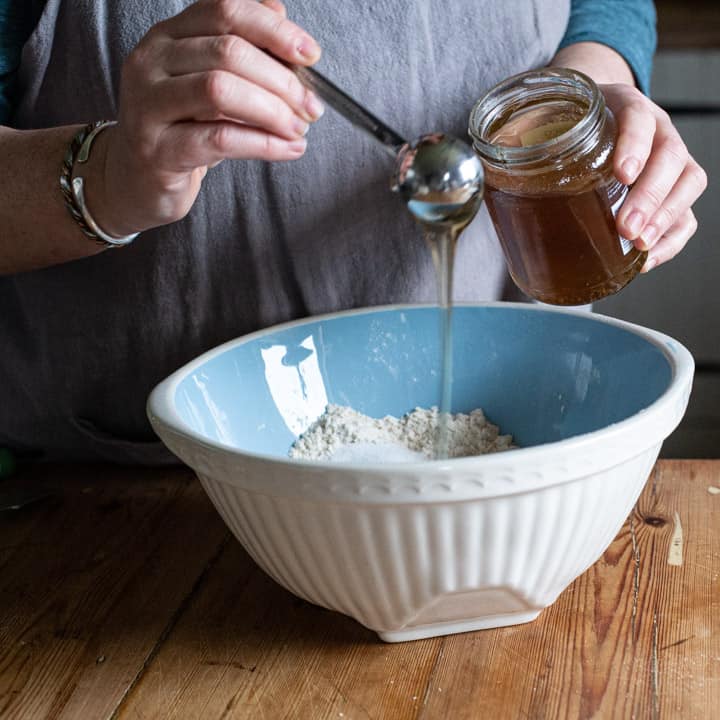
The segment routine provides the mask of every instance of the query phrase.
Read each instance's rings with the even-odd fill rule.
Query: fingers
[[[237,35],[260,48],[268,50],[278,57],[288,62],[306,65],[314,63],[319,59],[321,52],[319,45],[309,34],[290,21],[273,7],[251,0],[200,0],[178,15],[156,26],[157,30],[175,38],[232,34]]]
[[[682,219],[707,186],[706,172],[690,157],[688,162],[677,181],[657,211],[651,218],[643,230],[637,243],[640,249],[650,250],[657,240]]]
[[[634,183],[650,155],[656,128],[656,119],[643,99],[633,98],[616,113],[619,130],[614,156],[614,174],[623,183],[627,185]]]
[[[314,94],[302,85],[293,72],[282,64],[240,37],[233,35],[221,35],[209,37],[184,38],[167,44],[164,49],[163,65],[167,73],[172,76],[215,70],[227,71],[263,88],[282,99],[301,117],[309,123],[320,118],[324,111],[323,105]]]
[[[618,135],[613,162],[615,175],[623,183],[633,185],[617,217],[618,232],[625,237],[632,240],[639,249],[650,251],[643,272],[671,258],[681,250],[697,228],[697,222],[690,208],[707,186],[707,178],[703,170],[691,156],[667,113],[628,85],[607,85],[602,88],[608,105],[617,119]]]
[[[621,231],[628,238],[634,240],[640,237],[650,219],[658,212],[689,162],[690,157],[684,143],[668,118],[658,118],[651,153],[637,181],[628,196],[619,215],[618,220]]]
[[[182,121],[206,122],[227,119],[260,129],[289,140],[299,139],[308,132],[309,123],[293,112],[290,107],[275,95],[252,83],[225,71],[213,70],[170,78],[154,87],[154,104],[145,119],[164,124]]]
[[[303,86],[292,71],[255,44],[260,43],[277,52],[280,46],[272,43],[279,37],[279,43],[306,37],[304,31],[286,20],[284,6],[277,0],[259,3],[254,0],[201,0],[179,15],[155,26],[132,52],[123,69],[120,120],[140,140],[141,154],[150,161],[153,141],[170,125],[177,122],[214,123],[222,119],[266,132],[274,138],[267,139],[263,157],[276,155],[273,144],[276,137],[291,143],[307,134],[309,124],[323,115],[323,105],[314,94]],[[216,30],[225,28],[233,31],[216,34]],[[278,37],[270,42],[272,32]]]
[[[287,140],[261,131],[254,128],[230,122],[220,121],[211,123],[178,123],[167,128],[158,140],[160,165],[171,166],[176,165],[181,157],[180,169],[191,170],[197,167],[213,166],[225,159],[261,159],[269,161],[293,160],[302,156],[306,148],[306,139]]]
[[[642,270],[643,274],[647,272],[676,256],[685,246],[697,229],[697,221],[693,212],[688,209],[676,224],[658,240],[649,253]]]
[[[305,153],[308,124],[322,116],[322,103],[304,88],[283,62],[306,65],[317,61],[321,50],[311,36],[288,19],[281,0],[198,0],[180,14],[152,27],[123,63],[117,127],[109,138],[105,176],[109,196],[123,199],[114,206],[126,226],[143,229],[178,220],[191,208],[207,169],[227,159],[293,160]]]

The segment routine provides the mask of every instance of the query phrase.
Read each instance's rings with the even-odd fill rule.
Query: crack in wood
[[[653,626],[651,656],[651,688],[652,720],[658,720],[659,716],[659,674],[658,651],[658,630],[657,613],[653,612]]]
[[[235,693],[228,701],[222,714],[218,720],[223,720],[230,715],[233,711],[236,705],[242,690]]]
[[[437,673],[443,655],[446,642],[446,636],[441,638],[441,643],[432,668],[429,675],[421,707],[421,712],[417,715],[417,720],[422,720],[425,714],[427,702],[428,703],[435,676]]]
[[[654,501],[657,495],[657,481],[660,474],[660,469],[656,466],[654,471],[652,474],[652,478],[651,495]]]
[[[201,663],[205,666],[226,668],[231,667],[237,669],[246,671],[252,673],[257,669],[257,665],[246,666],[239,662],[233,661],[227,662],[223,662],[210,660],[206,660]]]
[[[362,704],[356,701],[351,701],[342,690],[338,684],[331,678],[324,674],[319,676],[328,683],[331,688],[335,691],[336,695],[340,697],[345,704],[344,712],[339,713],[339,717],[344,717],[347,711],[350,710],[359,709],[363,716],[367,720],[375,720],[375,716]],[[356,717],[354,714],[353,715],[349,715],[349,717]]]
[[[692,635],[688,637],[671,643],[659,648],[659,652],[684,644],[697,636]]]
[[[636,620],[639,596],[640,574],[640,552],[635,530],[634,517],[632,514],[630,520],[630,532],[632,543],[632,547],[634,563],[633,578],[633,591],[631,617],[631,638],[634,643],[636,640]]]
[[[219,559],[232,537],[231,533],[227,532],[219,547],[203,568],[190,589],[180,602],[151,648],[141,666],[126,688],[119,700],[117,705],[107,720],[117,720],[123,707],[153,661],[163,645],[197,593],[208,575]]]

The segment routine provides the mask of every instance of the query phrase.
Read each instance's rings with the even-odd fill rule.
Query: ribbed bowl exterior
[[[321,461],[295,461],[260,444],[256,453],[206,429],[224,420],[221,407],[203,397],[208,417],[179,409],[178,391],[190,377],[202,388],[204,372],[217,373],[218,388],[235,381],[242,369],[229,362],[248,343],[264,343],[276,333],[294,331],[318,320],[299,321],[231,341],[200,356],[157,385],[148,401],[148,418],[169,449],[196,472],[223,519],[261,568],[287,589],[308,601],[349,615],[390,642],[525,622],[533,619],[604,552],[628,516],[647,479],[663,442],[683,418],[692,385],[694,362],[688,350],[667,335],[612,319],[582,315],[586,323],[618,326],[653,346],[666,360],[672,377],[666,389],[635,413],[589,432],[569,432],[561,439],[531,443],[517,450],[474,457],[414,463],[339,464]],[[548,310],[501,304],[482,304],[474,312],[537,313],[538,322],[528,348],[546,347],[542,330]],[[633,349],[632,355],[607,358],[609,373],[644,367]],[[367,315],[365,310],[326,316],[323,322],[355,318]],[[585,358],[582,339],[591,336],[580,332],[572,358]],[[411,313],[419,309],[394,305],[374,312]],[[259,382],[263,366],[252,364],[244,370]],[[521,396],[513,398],[523,412],[534,412]],[[266,423],[249,408],[248,423]]]
[[[388,640],[403,640],[526,621],[552,602],[579,575],[603,554],[632,508],[659,453],[659,445],[618,466],[568,482],[526,492],[459,502],[445,501],[387,504],[309,500],[295,497],[269,495],[240,488],[231,478],[200,476],[200,480],[225,522],[257,563],[281,585],[305,600],[349,615]]]

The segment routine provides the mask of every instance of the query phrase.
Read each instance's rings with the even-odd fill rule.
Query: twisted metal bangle
[[[87,125],[76,133],[67,149],[63,160],[62,171],[60,178],[60,186],[67,209],[84,234],[104,248],[115,248],[127,245],[133,241],[139,233],[132,234],[121,238],[116,238],[109,235],[100,228],[92,217],[85,202],[82,177],[72,177],[74,167],[76,162],[83,163],[87,161],[94,139],[102,130],[115,124],[113,121],[98,121]]]

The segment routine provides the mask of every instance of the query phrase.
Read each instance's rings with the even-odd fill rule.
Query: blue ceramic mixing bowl
[[[435,307],[402,306],[353,311],[304,320],[260,331],[212,350],[173,374],[153,391],[148,404],[149,416],[158,434],[178,457],[194,468],[224,519],[259,564],[281,584],[313,602],[348,613],[390,641],[528,621],[604,551],[632,507],[668,434],[677,426],[685,410],[693,376],[693,359],[681,343],[656,332],[586,312],[499,303],[456,306],[453,313],[453,412],[468,412],[478,407],[522,448],[479,457],[417,463],[360,465],[289,460],[288,448],[322,413],[328,403],[346,405],[374,417],[403,414],[417,407],[438,406],[440,385],[439,312]]]

